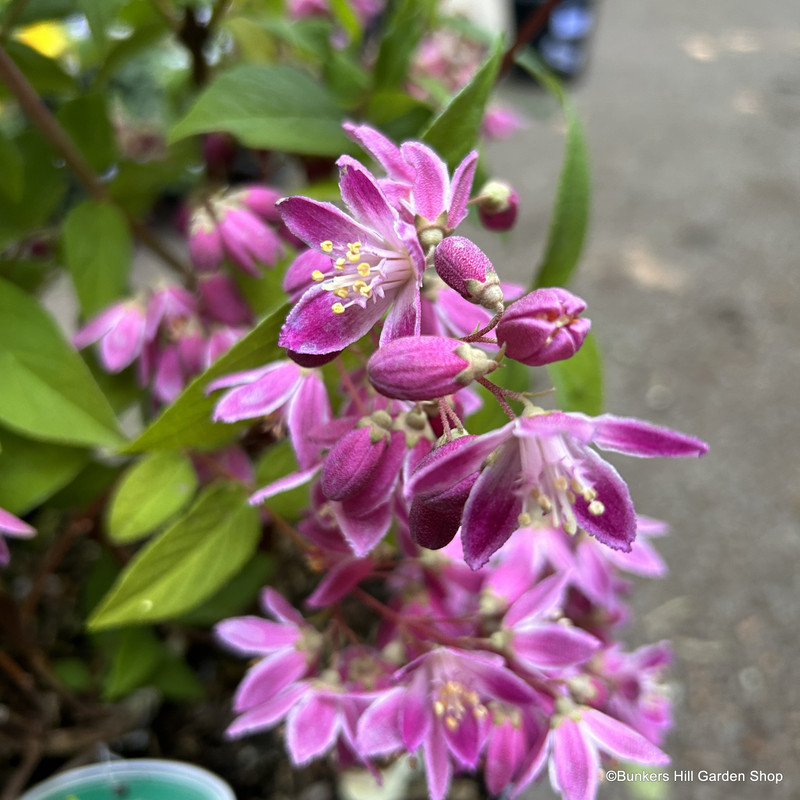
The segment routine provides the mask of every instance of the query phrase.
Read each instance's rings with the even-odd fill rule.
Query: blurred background
[[[637,617],[627,632],[631,646],[668,638],[674,643],[675,726],[666,747],[677,770],[782,772],[783,783],[700,783],[602,787],[599,798],[649,797],[740,800],[800,796],[800,636],[800,480],[798,402],[800,395],[800,280],[798,270],[800,199],[800,14],[794,0],[723,0],[655,2],[617,0],[598,4],[585,73],[572,88],[592,157],[592,227],[582,262],[571,288],[584,298],[605,358],[607,410],[682,429],[709,442],[712,451],[700,462],[616,460],[641,512],[669,520],[673,534],[657,543],[671,570],[665,581],[639,581],[633,594]],[[561,130],[548,100],[521,81],[506,83],[502,96],[530,117],[529,128],[490,148],[488,160],[498,177],[512,181],[521,193],[519,226],[504,246],[485,236],[500,274],[524,278],[535,264],[547,229],[549,208],[561,157]],[[550,797],[547,786],[531,796]]]

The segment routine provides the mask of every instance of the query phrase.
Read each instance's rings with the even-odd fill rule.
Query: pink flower
[[[504,667],[502,658],[490,654],[439,648],[420,657],[399,671],[395,677],[402,685],[385,693],[365,711],[358,724],[358,746],[363,755],[382,755],[403,750],[412,754],[422,748],[431,800],[443,800],[447,793],[454,767],[474,769],[477,765],[491,729],[490,704],[494,702],[516,706],[534,701],[536,695],[524,682]]]
[[[16,538],[29,538],[35,535],[36,530],[10,513],[0,508],[0,534],[4,534]],[[0,567],[4,567],[8,564],[10,557],[10,553],[2,535],[0,535]]]
[[[214,420],[232,423],[241,420],[263,417],[279,412],[286,423],[301,468],[306,469],[318,462],[320,445],[313,440],[312,431],[325,426],[331,415],[327,392],[321,378],[317,372],[304,369],[288,359],[253,370],[228,375],[211,383],[208,388],[208,392],[223,388],[231,388],[220,399],[215,409]]]
[[[636,514],[626,485],[615,469],[587,446],[592,443],[603,449],[644,457],[679,457],[704,455],[708,447],[700,440],[636,420],[605,415],[593,418],[580,414],[545,412],[513,421],[500,430],[480,436],[457,438],[444,454],[437,456],[435,451],[419,465],[406,490],[408,496],[437,494],[481,470],[471,489],[463,510],[462,537],[466,562],[475,569],[483,565],[517,528],[540,522],[560,527],[572,534],[580,527],[610,547],[629,552],[636,533]],[[431,534],[411,530],[417,541]]]
[[[387,311],[380,341],[386,342],[398,337],[419,334],[420,320],[419,291],[425,260],[413,227],[401,221],[396,210],[390,206],[371,173],[354,159],[344,156],[339,159],[341,194],[353,216],[348,216],[332,205],[301,197],[291,197],[278,204],[287,227],[311,247],[331,257],[327,270],[316,269],[308,275],[309,287],[290,313],[280,335],[280,345],[298,353],[316,355],[342,350],[368,333]]]
[[[146,339],[146,315],[143,307],[138,301],[125,301],[116,304],[103,311],[77,333],[73,339],[73,343],[78,349],[82,349],[95,342],[100,342],[100,361],[108,372],[117,373],[129,366],[141,355]]]
[[[481,249],[470,240],[459,236],[451,236],[439,244],[435,251],[434,258],[435,269],[440,278],[464,298],[496,313],[503,309],[503,294],[498,277],[491,262]]]

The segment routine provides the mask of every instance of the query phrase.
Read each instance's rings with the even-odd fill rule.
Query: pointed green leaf
[[[122,572],[112,588],[88,620],[89,629],[94,630],[173,618],[195,607],[214,593],[252,557],[262,533],[258,511],[248,505],[244,487],[231,484],[217,484],[205,488],[189,511],[139,551]]]
[[[103,688],[103,699],[109,703],[126,696],[136,689],[148,683],[167,656],[166,648],[150,627],[132,627],[119,633],[112,651],[112,661],[108,672],[105,677]]]
[[[34,299],[10,283],[0,280],[0,402],[0,420],[10,427],[34,438],[72,444],[96,446],[117,446],[122,440],[114,413],[81,358],[64,339],[55,321]]]
[[[42,503],[66,485],[82,470],[89,460],[88,450],[36,441],[19,436],[6,429],[2,429],[3,449],[0,455],[0,507],[18,515],[23,514]]]
[[[189,457],[177,452],[159,452],[147,456],[128,469],[121,479],[111,500],[108,513],[108,535],[113,543],[126,543],[135,541],[150,533],[173,516],[189,502],[197,486],[197,477]]]
[[[115,137],[110,121],[105,95],[96,93],[83,94],[65,103],[57,112],[58,119],[94,171],[100,173],[105,172],[114,162],[116,154]]]
[[[122,296],[126,290],[132,254],[132,241],[126,221],[120,212],[109,204],[90,199],[73,208],[68,215],[63,226],[63,242],[65,262],[71,274],[84,316],[91,316]]]
[[[224,72],[203,92],[189,112],[171,131],[170,142],[195,134],[219,131],[231,133],[248,147],[271,149],[303,154],[337,156],[353,147],[341,129],[342,112],[327,90],[299,70],[287,66],[245,65]]]
[[[549,364],[547,368],[550,377],[556,389],[558,406],[561,410],[582,412],[592,416],[601,414],[603,410],[603,378],[600,352],[593,335],[589,334],[578,352],[569,359]]]
[[[590,179],[588,153],[579,119],[574,108],[566,96],[558,80],[546,71],[528,52],[518,57],[517,62],[543,84],[558,101],[562,109],[566,123],[564,154],[544,255],[530,288],[566,285],[577,264],[584,245],[589,219]]]
[[[187,387],[175,401],[135,440],[127,446],[126,452],[144,452],[150,450],[175,450],[191,446],[206,448],[217,447],[229,441],[236,432],[233,426],[211,421],[216,399],[206,395],[206,389],[210,382],[223,375],[254,368],[268,363],[282,356],[284,351],[277,345],[278,334],[288,312],[288,305],[283,305],[265,319],[252,331]]]
[[[468,152],[475,147],[488,100],[495,83],[503,54],[502,41],[498,40],[491,54],[472,79],[450,102],[440,114],[435,118],[422,137],[448,164],[452,171]]]
[[[404,86],[407,79],[409,62],[423,35],[431,29],[436,4],[434,0],[402,0],[396,2],[383,30],[374,71],[376,89],[398,89]]]

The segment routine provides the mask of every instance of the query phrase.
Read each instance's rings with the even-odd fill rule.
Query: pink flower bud
[[[268,186],[258,185],[251,185],[236,192],[230,197],[266,221],[274,223],[280,222],[281,218],[280,212],[276,209],[276,203],[285,195],[278,190]]]
[[[219,230],[225,250],[232,261],[245,271],[256,277],[261,277],[261,271],[255,262],[260,262],[268,266],[274,266],[283,252],[283,247],[276,233],[254,214],[244,208],[230,208],[224,216],[219,225]]]
[[[202,299],[204,312],[216,321],[229,325],[235,326],[249,323],[253,317],[250,309],[233,281],[227,276],[221,273],[217,273],[201,277],[198,283],[199,292]]]
[[[214,222],[204,210],[196,211],[190,220],[188,246],[191,259],[198,271],[205,272],[214,272],[224,260],[224,250],[221,235]]]
[[[366,489],[389,446],[391,434],[391,417],[386,411],[377,411],[369,418],[362,420],[363,425],[343,436],[327,455],[322,471],[321,480],[321,487],[324,494],[330,500],[342,501],[350,499],[358,495]]]
[[[499,279],[489,259],[478,246],[468,239],[458,236],[448,237],[437,246],[434,256],[434,264],[436,271],[443,281],[469,301],[480,305],[492,311],[497,311],[503,304],[503,293],[499,283]]]
[[[524,296],[509,306],[496,328],[498,342],[505,345],[506,355],[522,363],[532,366],[540,366],[568,358],[575,354],[582,344],[590,328],[590,320],[578,316],[586,307],[586,302],[564,289],[553,288],[549,289],[538,289]]]
[[[483,351],[459,340],[434,336],[398,338],[381,347],[368,361],[368,374],[370,382],[382,394],[391,398],[420,401],[442,397],[455,393],[476,379],[494,371],[499,365]]]
[[[509,184],[499,181],[490,181],[480,190],[478,205],[479,216],[485,228],[492,231],[499,232],[510,230],[515,223],[518,211],[519,195]]]

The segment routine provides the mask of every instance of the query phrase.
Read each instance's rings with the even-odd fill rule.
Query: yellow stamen
[[[360,257],[360,255],[356,252],[352,251],[348,253],[347,259],[352,263],[359,261]]]
[[[342,299],[346,298],[348,294],[348,290],[344,287],[340,287],[333,292],[335,296],[342,298]]]
[[[336,259],[335,264],[335,268],[340,270],[344,269],[345,263],[346,263],[345,258],[341,257],[340,257]]]
[[[331,240],[326,240],[320,243],[320,247],[324,252],[328,253],[332,252],[333,248],[333,244]]]
[[[370,265],[366,262],[360,262],[357,267],[357,272],[363,277],[367,277],[370,273]]]
[[[335,302],[331,307],[332,312],[335,314],[340,314],[344,313],[345,309],[343,305],[339,302]]]
[[[319,282],[323,281],[325,277],[323,273],[319,270],[314,270],[312,273],[312,279],[317,282]]]
[[[605,507],[603,503],[597,500],[593,500],[588,506],[589,513],[595,516],[598,516],[603,514],[605,510]]]

